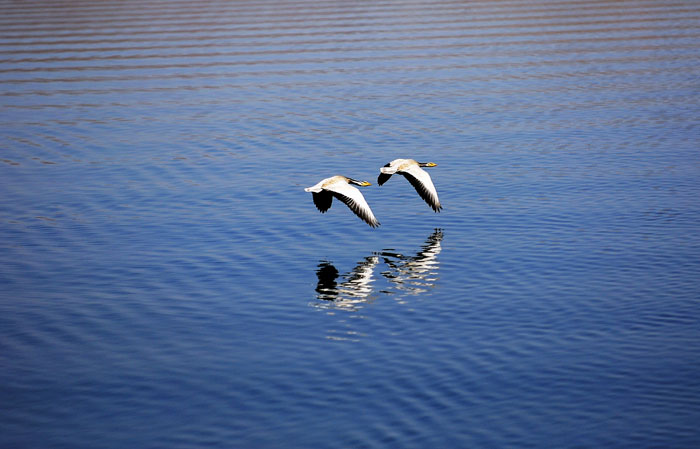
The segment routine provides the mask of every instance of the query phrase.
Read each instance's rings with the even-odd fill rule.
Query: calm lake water
[[[488,448],[700,447],[700,3],[695,1],[519,0],[477,1],[193,1],[162,0],[151,2],[0,2],[0,448]],[[374,183],[361,189],[382,226],[371,229],[339,202],[321,215],[304,189],[335,173]],[[439,164],[429,169],[445,209],[435,214],[400,176],[378,188],[379,167],[400,156]]]

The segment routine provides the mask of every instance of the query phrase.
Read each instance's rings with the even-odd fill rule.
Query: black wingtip
[[[387,182],[390,178],[393,175],[389,174],[386,174],[382,173],[378,176],[377,180],[377,184],[380,186]]]
[[[375,228],[376,228],[380,226],[380,222],[379,222],[376,220],[372,222],[373,221],[362,220],[365,221],[370,227]]]

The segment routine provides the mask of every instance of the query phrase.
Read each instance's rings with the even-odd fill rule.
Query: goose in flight
[[[378,178],[378,183],[381,187],[394,174],[399,174],[404,176],[416,190],[420,196],[435,212],[439,212],[442,207],[438,198],[437,192],[432,182],[430,175],[420,167],[433,167],[438,165],[432,162],[421,163],[411,159],[396,159],[380,168],[380,174]]]
[[[313,199],[314,203],[320,212],[324,213],[331,207],[333,197],[335,197],[344,203],[360,218],[372,227],[377,227],[380,225],[359,189],[351,185],[365,186],[372,185],[368,182],[364,181],[360,181],[340,175],[324,179],[315,185],[304,189],[313,194]]]

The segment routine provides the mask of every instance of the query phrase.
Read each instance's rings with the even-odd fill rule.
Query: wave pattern
[[[0,1],[0,401],[0,447],[173,447],[698,447],[700,347],[697,331],[700,317],[700,165],[697,158],[700,108],[700,3],[685,0],[417,1],[356,2],[295,0],[186,2],[182,0],[74,2]],[[435,215],[405,182],[362,190],[383,226],[372,231],[342,206],[320,215],[303,187],[336,173],[374,182],[382,165],[400,156],[437,162],[431,172],[445,210]]]

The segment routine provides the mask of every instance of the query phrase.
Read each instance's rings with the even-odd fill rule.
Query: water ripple
[[[699,5],[692,1],[608,0],[388,1],[366,3],[300,0],[273,2],[160,0],[137,5],[128,2],[0,3],[0,189],[4,197],[0,214],[0,414],[2,447],[156,447],[329,447],[698,447],[698,335],[700,265],[697,152]],[[363,192],[383,226],[371,230],[344,208],[321,217],[302,189],[309,181],[338,172],[372,181],[386,162],[399,156],[438,162],[433,178],[446,208],[436,215],[410,189],[370,186]]]

